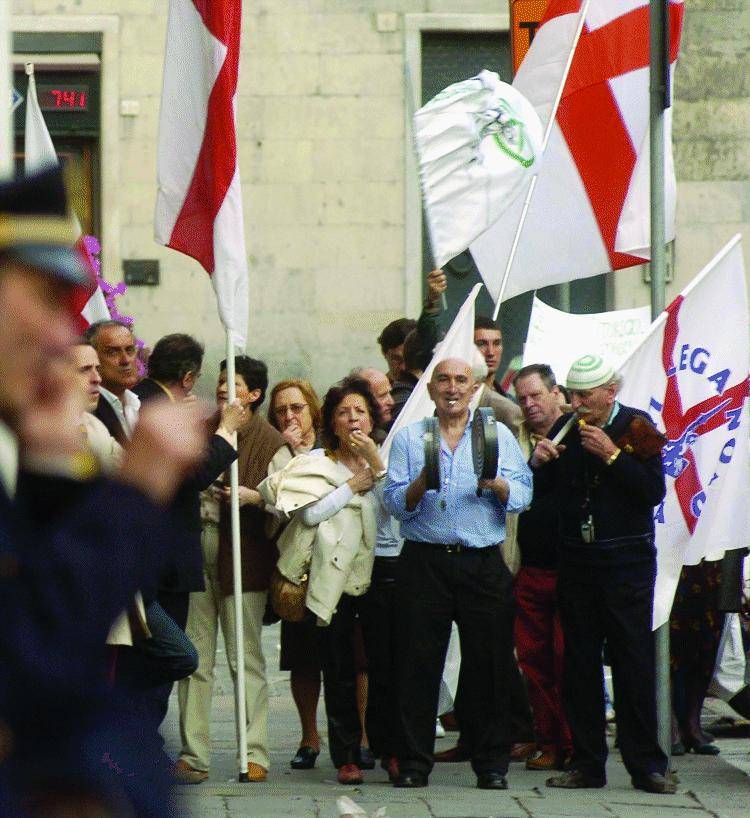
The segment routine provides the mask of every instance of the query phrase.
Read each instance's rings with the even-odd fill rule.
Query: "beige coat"
[[[361,596],[369,588],[374,558],[376,531],[375,500],[370,492],[364,495],[355,495],[343,509],[315,527],[307,527],[296,512],[324,497],[351,477],[349,470],[327,457],[314,454],[305,454],[294,457],[285,468],[267,478],[257,487],[266,502],[292,518],[277,542],[280,556],[277,567],[281,574],[298,585],[308,576],[306,605],[318,618],[320,624],[329,624],[342,594]]]

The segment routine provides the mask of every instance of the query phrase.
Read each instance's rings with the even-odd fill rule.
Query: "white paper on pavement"
[[[538,363],[545,363],[551,366],[559,383],[563,383],[572,363],[584,353],[598,354],[617,369],[643,340],[651,325],[649,306],[599,313],[581,315],[564,312],[552,307],[534,297],[528,332],[523,355],[523,366]]]

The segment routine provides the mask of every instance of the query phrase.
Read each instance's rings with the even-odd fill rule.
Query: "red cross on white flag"
[[[658,567],[654,607],[654,627],[667,621],[682,566],[696,564],[703,558],[720,559],[725,551],[745,547],[750,523],[750,454],[748,412],[748,365],[750,358],[748,335],[748,308],[741,240],[737,235],[654,322],[648,336],[620,370],[625,379],[619,400],[647,411],[669,440],[661,453],[668,492],[662,505],[654,510]]]
[[[649,3],[645,0],[591,0],[565,85],[503,298],[507,298],[530,290],[640,264],[649,258]],[[577,30],[583,0],[550,0],[546,14],[512,85],[533,103],[544,125],[548,122]],[[469,247],[491,295],[496,301],[524,204],[519,198],[502,217]],[[665,123],[667,203],[667,241],[674,237],[675,186],[671,147],[671,112],[667,110]],[[682,0],[669,1],[670,59],[672,70],[678,53],[684,7]]]

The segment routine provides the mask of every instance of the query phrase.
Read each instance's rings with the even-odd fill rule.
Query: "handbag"
[[[278,568],[274,568],[271,578],[269,591],[271,603],[273,608],[281,619],[288,622],[301,622],[307,616],[307,609],[305,603],[308,586],[308,574],[304,575],[300,583],[296,584],[281,574]]]

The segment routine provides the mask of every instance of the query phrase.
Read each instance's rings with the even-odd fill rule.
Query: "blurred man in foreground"
[[[66,357],[73,340],[78,310],[92,284],[71,244],[74,239],[60,170],[55,168],[22,182],[0,185],[0,322],[0,431],[3,483],[0,493],[0,652],[0,812],[3,816],[122,815],[170,815],[169,795],[159,774],[145,768],[136,748],[121,747],[114,739],[105,688],[105,642],[111,622],[177,545],[162,506],[169,501],[182,475],[199,456],[202,442],[196,413],[167,406],[146,414],[124,457],[115,482],[97,478],[95,458],[80,452],[80,414],[85,405]],[[14,449],[20,453],[21,470],[13,500],[16,471]]]

